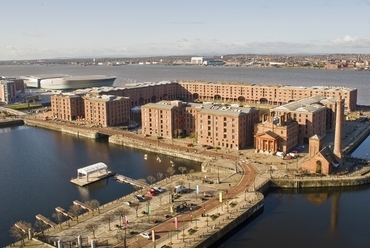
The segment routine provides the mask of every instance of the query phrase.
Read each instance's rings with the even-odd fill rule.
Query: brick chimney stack
[[[336,118],[334,144],[334,148],[333,153],[336,159],[340,166],[342,165],[342,141],[342,126],[344,111],[344,106],[343,108],[344,103],[343,102],[343,98],[342,100],[341,97],[337,100],[336,113]]]

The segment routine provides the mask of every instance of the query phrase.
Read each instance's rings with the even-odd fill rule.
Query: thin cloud
[[[30,37],[35,37],[37,38],[46,37],[47,35],[43,33],[33,33],[26,32],[22,33],[23,36]]]
[[[184,38],[175,42],[159,43],[144,43],[126,44],[123,46],[111,47],[87,46],[83,47],[53,48],[37,48],[33,46],[20,47],[8,46],[0,46],[0,57],[5,60],[42,58],[43,59],[61,57],[70,57],[105,56],[109,57],[120,56],[169,56],[179,54],[209,54],[214,53],[225,54],[252,53],[256,54],[275,53],[287,54],[296,53],[368,53],[370,46],[370,37],[359,37],[347,35],[343,37],[327,41],[287,42],[282,41],[270,42],[247,42],[241,41],[227,42],[211,39],[207,41],[189,40]]]
[[[207,22],[182,22],[177,21],[173,22],[166,22],[164,23],[173,24],[188,25],[190,24],[197,25],[205,24]]]

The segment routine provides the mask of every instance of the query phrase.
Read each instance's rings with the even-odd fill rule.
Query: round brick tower
[[[333,153],[336,159],[340,166],[342,165],[342,143],[342,125],[344,112],[343,101],[340,96],[340,98],[337,100],[336,113],[335,133],[334,142],[334,148]]]

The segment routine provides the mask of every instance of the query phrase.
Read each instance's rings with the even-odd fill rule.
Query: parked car
[[[208,192],[204,192],[204,197],[212,197],[212,194]]]
[[[134,201],[138,201],[141,202],[142,200],[143,199],[139,197],[135,195],[136,196],[133,196]]]
[[[125,204],[129,206],[133,205],[132,204],[132,202],[130,201],[126,201]]]
[[[156,189],[153,187],[151,188],[150,189],[150,190],[155,192],[157,194],[161,193]]]
[[[159,187],[154,187],[152,188],[160,193],[163,193],[165,190],[163,188]]]
[[[152,236],[150,232],[143,232],[139,234],[141,235],[141,236],[147,239],[151,239]]]
[[[150,196],[155,196],[156,194],[155,190],[151,189],[150,188],[147,192],[147,194],[152,195]]]
[[[142,200],[140,201],[145,201],[145,195],[137,195],[138,198]]]
[[[186,192],[186,187],[182,185],[177,185],[174,189],[174,193],[182,193]]]

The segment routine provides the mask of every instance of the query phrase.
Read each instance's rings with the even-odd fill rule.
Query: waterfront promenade
[[[147,230],[155,230],[156,242],[159,247],[166,245],[173,247],[192,247],[197,243],[202,242],[229,223],[236,217],[263,200],[262,194],[253,191],[253,179],[256,174],[254,170],[243,176],[239,174],[220,174],[221,184],[207,184],[203,182],[203,172],[185,176],[179,175],[163,180],[155,185],[168,190],[171,186],[183,181],[190,191],[171,202],[167,191],[157,196],[146,196],[146,200],[137,207],[128,207],[124,202],[133,201],[132,195],[143,193],[139,191],[99,207],[99,213],[92,214],[88,212],[79,216],[78,220],[66,222],[54,228],[49,228],[45,233],[50,244],[56,244],[59,239],[65,247],[76,244],[78,235],[83,236],[83,246],[88,246],[92,239],[101,245],[124,247],[123,241],[126,230],[127,237],[127,247],[140,247],[153,245],[150,240],[143,239],[138,233]],[[111,231],[108,224],[102,220],[106,214],[111,213],[122,207],[129,211],[127,215],[129,224],[125,231],[124,224],[117,217],[110,223]],[[180,202],[186,202],[186,208],[178,213],[172,212],[170,207]],[[87,230],[86,226],[92,223],[100,223],[95,232],[95,239],[91,231]],[[34,247],[45,247],[36,241],[26,240],[26,245]],[[144,214],[149,203],[152,209],[150,215]],[[215,179],[218,175],[214,173],[207,173],[209,179]],[[174,217],[178,217],[178,230],[174,228]],[[223,203],[219,202],[219,192],[223,192]],[[199,185],[200,191],[197,196],[195,192],[196,185]],[[204,192],[212,196],[205,200]],[[232,162],[224,160],[223,164]]]
[[[129,225],[126,234],[129,230],[127,242],[128,247],[134,247],[153,246],[154,244],[138,235],[139,232],[146,230],[155,230],[156,236],[156,246],[170,245],[174,247],[195,246],[203,240],[207,240],[212,234],[219,231],[234,219],[259,200],[253,190],[272,178],[289,175],[296,175],[299,171],[299,166],[306,158],[305,152],[301,153],[298,160],[282,160],[278,157],[265,154],[257,154],[252,151],[229,152],[225,151],[210,151],[195,147],[189,148],[182,140],[164,141],[159,141],[151,138],[143,137],[138,134],[125,132],[125,136],[133,138],[137,137],[155,146],[175,148],[185,152],[198,152],[214,158],[222,164],[229,164],[230,168],[234,167],[236,159],[243,173],[226,173],[222,170],[220,184],[203,184],[204,175],[214,180],[218,177],[216,172],[201,173],[186,177],[178,175],[174,178],[160,181],[157,185],[165,188],[175,184],[182,180],[185,185],[190,185],[191,192],[183,195],[177,201],[196,203],[192,208],[187,208],[179,215],[171,214],[168,192],[161,196],[147,197],[145,203],[141,204],[138,217],[131,207],[129,219]],[[102,244],[107,243],[109,247],[117,243],[119,247],[123,247],[124,228],[115,228],[119,221],[112,222],[110,232],[107,224],[102,221],[104,214],[123,206],[125,201],[132,200],[132,194],[100,207],[100,214],[94,216],[90,213],[83,214],[79,219],[79,223],[70,222],[62,224],[62,230],[57,228],[47,230],[46,234],[51,236],[53,240],[65,240],[67,245],[76,241],[78,233],[87,238],[84,242],[92,241],[92,234],[85,227],[89,222],[100,223],[96,233],[96,240]],[[344,146],[354,145],[363,134],[365,135],[369,127],[368,123],[352,122],[346,122],[344,129],[345,137],[342,142]],[[213,192],[213,197],[204,202],[195,193],[196,184],[201,186],[201,192]],[[146,201],[151,203],[153,214],[149,216],[143,213],[146,208]],[[223,192],[225,198],[223,204],[218,203],[218,192]],[[174,230],[174,216],[178,216],[178,231]],[[27,246],[41,246],[37,242],[28,240]],[[123,132],[115,129],[109,129],[113,133]],[[202,213],[205,213],[212,217],[202,217]],[[351,163],[346,163],[346,166],[351,166]],[[330,140],[329,133],[326,140]],[[63,125],[62,122],[55,125]],[[218,218],[212,219],[219,214]]]

